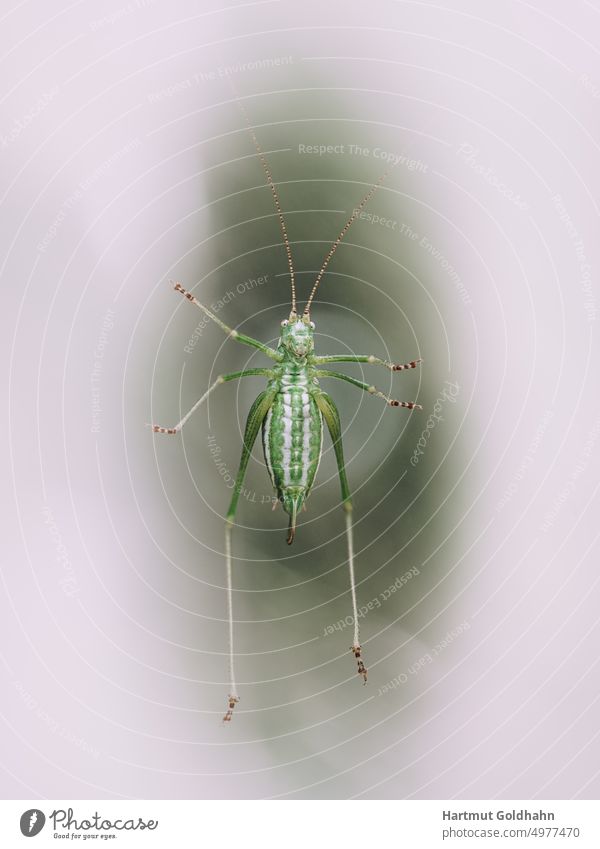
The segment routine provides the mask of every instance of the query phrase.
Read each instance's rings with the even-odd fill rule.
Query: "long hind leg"
[[[231,539],[235,515],[240,494],[252,449],[262,422],[273,402],[274,392],[264,391],[257,398],[253,404],[249,413],[245,429],[242,453],[231,502],[226,516],[225,529],[225,548],[227,579],[227,605],[229,632],[228,636],[229,656],[229,676],[230,686],[227,711],[223,718],[223,722],[231,722],[235,706],[239,700],[235,676],[234,659],[233,624],[233,587]]]
[[[342,505],[345,512],[349,575],[352,604],[354,627],[353,643],[351,649],[357,662],[357,671],[366,684],[367,680],[367,670],[362,659],[362,651],[360,642],[355,579],[352,519],[352,505],[351,496],[345,469],[339,413],[335,404],[331,397],[324,392],[320,392],[314,396],[328,427],[332,440],[337,463],[342,495]]]

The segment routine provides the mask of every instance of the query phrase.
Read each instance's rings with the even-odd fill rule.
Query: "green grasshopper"
[[[250,376],[266,377],[267,387],[255,400],[250,410],[245,429],[241,459],[225,523],[225,550],[227,574],[227,599],[229,630],[229,668],[230,690],[224,722],[231,721],[234,708],[239,700],[234,671],[232,570],[231,537],[237,506],[253,445],[261,428],[265,461],[278,500],[289,517],[287,544],[293,544],[298,513],[304,506],[312,488],[322,453],[323,419],[326,424],[332,440],[341,486],[342,505],[345,512],[349,573],[354,625],[354,635],[351,650],[357,662],[357,671],[366,684],[367,672],[361,653],[355,584],[352,521],[352,500],[345,469],[339,413],[333,399],[320,388],[319,379],[332,378],[345,381],[387,402],[389,406],[422,409],[417,403],[393,400],[374,386],[323,367],[330,363],[343,362],[376,364],[395,372],[415,368],[421,359],[400,365],[388,362],[373,355],[316,355],[314,351],[314,324],[309,314],[320,282],[331,259],[348,230],[385,178],[384,174],[355,209],[326,256],[302,314],[297,309],[296,286],[290,246],[277,192],[267,161],[252,128],[248,126],[274,199],[288,261],[291,286],[291,312],[282,322],[278,346],[274,349],[229,327],[178,282],[174,287],[235,341],[259,350],[273,362],[271,368],[248,368],[241,371],[220,375],[174,428],[152,425],[154,433],[176,434],[216,388],[226,382]]]

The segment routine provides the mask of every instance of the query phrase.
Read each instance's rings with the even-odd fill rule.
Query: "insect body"
[[[286,513],[290,516],[288,543],[293,543],[297,515],[308,497],[319,465],[322,445],[322,415],[315,396],[318,385],[315,368],[309,364],[308,355],[313,351],[312,323],[308,324],[301,320],[285,320],[282,324],[281,342],[279,347],[283,360],[275,369],[275,374],[268,388],[276,393],[272,405],[263,421],[262,432],[265,461],[274,487]]]
[[[217,387],[225,382],[250,376],[260,376],[267,379],[267,387],[255,400],[248,414],[240,463],[225,523],[225,550],[227,570],[227,598],[228,602],[230,694],[224,721],[231,720],[238,698],[234,672],[231,534],[238,502],[253,445],[261,429],[266,467],[279,500],[289,517],[287,543],[293,543],[298,515],[309,496],[317,471],[321,455],[324,421],[331,436],[340,479],[342,503],[345,512],[348,561],[354,625],[354,637],[351,650],[357,662],[357,671],[366,683],[367,673],[361,654],[355,586],[351,495],[345,469],[339,414],[332,398],[321,388],[320,380],[327,378],[342,380],[384,400],[391,406],[421,409],[418,404],[390,399],[374,386],[322,366],[337,362],[365,363],[382,366],[392,371],[414,368],[421,360],[416,360],[400,365],[385,361],[373,355],[317,355],[314,350],[314,325],[310,316],[310,309],[321,279],[334,252],[360,211],[381,184],[383,177],[370,190],[353,213],[327,255],[302,313],[297,312],[295,281],[290,247],[277,193],[265,158],[251,127],[251,133],[273,194],[286,249],[291,281],[291,313],[282,321],[278,347],[274,349],[229,327],[177,282],[175,288],[217,324],[234,340],[258,349],[272,361],[270,368],[252,368],[219,376],[177,425],[169,428],[153,425],[154,433],[177,434],[189,418]]]

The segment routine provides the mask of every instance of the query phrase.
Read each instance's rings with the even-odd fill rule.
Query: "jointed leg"
[[[199,308],[227,334],[233,339],[239,342],[258,349],[272,359],[279,360],[280,356],[277,351],[257,340],[243,334],[231,328],[221,321],[218,317],[202,304],[188,291],[182,287],[180,283],[174,283],[175,290],[181,293],[191,302]]]
[[[230,688],[227,711],[223,718],[223,722],[231,722],[234,708],[239,700],[235,679],[234,664],[233,633],[233,604],[232,571],[231,536],[236,509],[252,449],[262,422],[273,402],[274,392],[263,391],[256,399],[249,413],[246,425],[242,453],[231,502],[226,516],[225,531],[225,546],[227,577],[227,600],[229,631],[229,668]]]
[[[374,386],[335,371],[325,370],[319,370],[315,373],[318,378],[325,377],[330,377],[346,381],[359,388],[385,400],[390,406],[421,410],[422,406],[413,402],[398,401],[390,398],[380,391]]]
[[[205,401],[215,388],[225,382],[247,376],[257,376],[272,377],[273,373],[269,369],[261,368],[255,368],[219,376],[209,388],[186,414],[178,424],[173,427],[168,428],[157,425],[152,425],[152,429],[156,433],[176,434],[181,430],[183,426],[190,417],[201,405]]]
[[[361,651],[355,582],[352,522],[352,504],[350,491],[345,470],[339,413],[333,400],[325,392],[318,392],[314,397],[328,427],[332,440],[337,463],[342,495],[342,502],[346,518],[346,531],[348,551],[348,561],[354,624],[354,635],[351,650],[357,662],[357,671],[367,683],[367,671],[361,656]]]
[[[405,364],[395,364],[381,359],[372,355],[327,355],[323,356],[315,356],[313,362],[317,365],[338,362],[367,363],[370,364],[383,365],[391,371],[397,371],[415,368],[418,364],[422,362],[421,358]]]
[[[228,697],[228,708],[226,713],[223,718],[223,722],[230,722],[232,718],[235,706],[239,701],[235,680],[233,642],[233,601],[232,578],[231,534],[232,525],[227,521],[225,531],[225,545],[227,577],[227,600],[228,622],[229,671],[230,687],[230,691]]]

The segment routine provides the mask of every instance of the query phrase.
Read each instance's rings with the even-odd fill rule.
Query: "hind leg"
[[[229,634],[229,670],[230,690],[228,698],[228,709],[223,718],[223,722],[231,722],[234,708],[239,700],[235,677],[234,661],[233,622],[233,578],[231,540],[233,525],[238,502],[253,445],[255,441],[262,422],[273,402],[274,392],[263,391],[256,399],[249,413],[245,429],[242,453],[231,502],[226,516],[225,529],[225,547],[227,578],[227,603]]]
[[[351,650],[357,662],[357,671],[366,684],[367,680],[367,670],[362,659],[362,651],[360,643],[354,565],[353,533],[352,522],[352,505],[351,496],[345,469],[339,413],[333,400],[323,391],[314,396],[328,427],[332,440],[337,463],[342,495],[342,505],[345,510],[349,576],[351,593],[354,628],[353,643]]]

